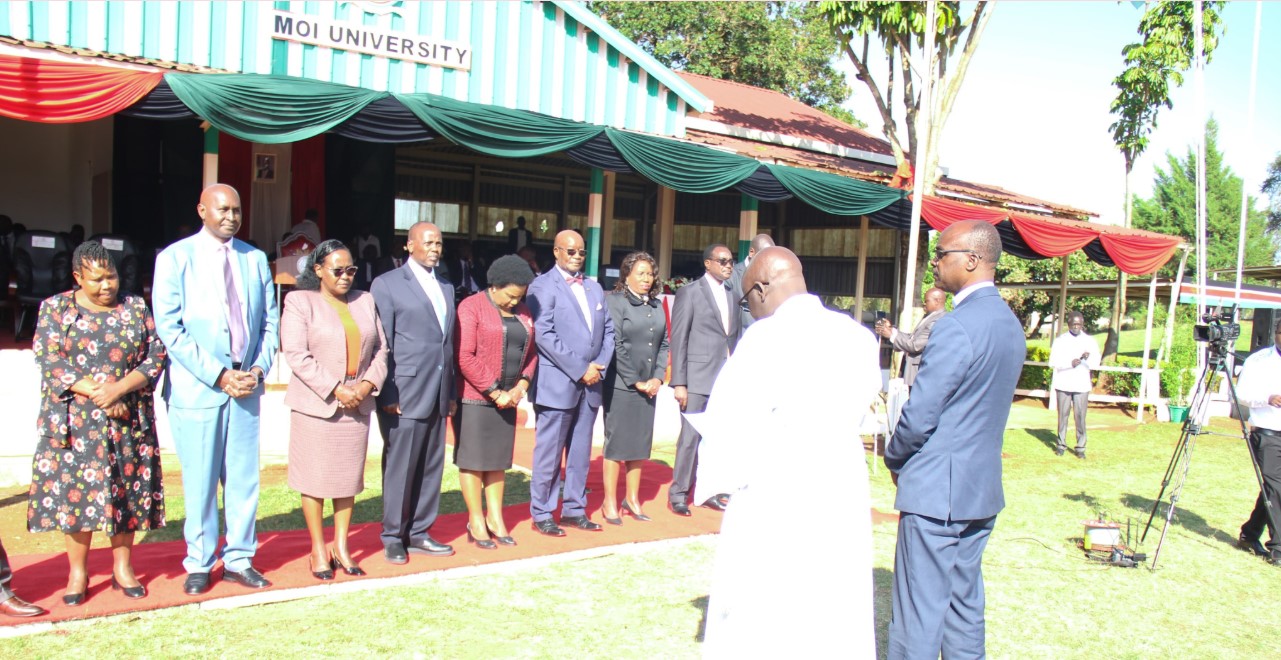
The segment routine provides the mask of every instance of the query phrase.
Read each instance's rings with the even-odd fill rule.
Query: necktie
[[[229,243],[224,248],[223,273],[229,317],[228,322],[230,333],[231,343],[230,347],[233,361],[240,361],[243,357],[246,333],[238,290],[236,286],[232,270],[233,266],[231,262],[234,253]]]

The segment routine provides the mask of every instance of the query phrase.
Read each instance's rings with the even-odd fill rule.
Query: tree
[[[1057,290],[1005,290],[1002,295],[1023,324],[1027,335],[1032,338],[1058,312]],[[1003,282],[1059,283],[1062,279],[1062,259],[1025,260],[1007,253],[1002,255],[997,268],[997,280]],[[1090,261],[1083,252],[1079,251],[1069,255],[1069,279],[1075,281],[1096,281],[1108,278],[1111,269]],[[1110,301],[1105,297],[1073,297],[1068,300],[1067,309],[1081,311],[1089,328],[1109,313]]]
[[[1171,82],[1176,87],[1183,83],[1182,73],[1192,65],[1195,45],[1194,3],[1166,1],[1149,4],[1140,22],[1138,31],[1143,38],[1141,42],[1129,44],[1122,49],[1126,69],[1112,82],[1120,90],[1109,111],[1119,118],[1108,128],[1125,161],[1125,194],[1124,227],[1132,227],[1131,177],[1135,161],[1147,148],[1151,131],[1156,127],[1160,107],[1172,108],[1170,97]],[[1203,54],[1207,63],[1217,43],[1217,34],[1222,31],[1219,11],[1223,2],[1206,2],[1202,8]],[[1103,352],[1105,359],[1115,354],[1119,343],[1120,320],[1125,306],[1125,274],[1119,273],[1113,314]]]
[[[832,66],[832,59],[839,51],[837,39],[831,34],[817,5],[809,3],[765,2],[622,2],[591,2],[588,8],[665,65],[673,69],[775,90],[859,127],[866,126],[840,105],[850,96],[844,74]]]
[[[1267,224],[1270,231],[1281,233],[1281,153],[1278,153],[1273,162],[1268,166],[1267,175],[1261,187],[1261,192],[1269,196],[1269,201]]]
[[[921,78],[926,73],[914,60],[923,48],[926,14],[926,2],[825,1],[819,4],[840,43],[841,48],[872,95],[882,121],[882,130],[890,144],[901,172],[918,151],[917,123],[921,108],[921,95],[914,77]],[[936,8],[934,66],[936,94],[927,151],[922,172],[925,194],[932,194],[938,178],[938,149],[939,139],[958,95],[970,62],[992,12],[990,2],[977,2],[968,19],[962,20],[960,2],[938,2]],[[884,92],[872,73],[872,63],[883,57],[888,69]],[[895,116],[896,102],[902,106],[906,143],[900,136]],[[873,40],[878,42],[876,51],[871,48]],[[896,85],[900,96],[895,100]]]
[[[1206,125],[1206,192],[1207,232],[1212,239],[1207,242],[1206,265],[1209,270],[1235,268],[1237,260],[1237,237],[1240,218],[1243,181],[1223,161],[1223,157],[1217,146],[1218,124],[1211,119]],[[1190,147],[1184,159],[1167,153],[1167,167],[1156,169],[1152,198],[1135,201],[1135,227],[1183,237],[1191,242],[1195,240],[1196,210],[1196,155],[1194,147]],[[1266,212],[1255,209],[1255,198],[1248,197],[1245,266],[1271,265],[1276,248],[1277,232],[1268,228]],[[1173,278],[1173,265],[1167,265],[1163,273]],[[1195,276],[1195,264],[1189,259],[1189,276]]]

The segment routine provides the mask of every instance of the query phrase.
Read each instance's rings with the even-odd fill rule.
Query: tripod
[[[1169,504],[1165,514],[1165,522],[1152,557],[1151,568],[1155,569],[1157,561],[1189,471],[1196,437],[1200,435],[1223,435],[1204,430],[1199,421],[1204,418],[1210,401],[1210,383],[1214,374],[1221,373],[1228,384],[1229,403],[1239,411],[1239,403],[1234,382],[1226,365],[1227,341],[1212,341],[1207,345],[1206,365],[1193,389],[1194,395],[1178,441],[1162,481],[1161,489],[1156,498],[1139,543],[1144,542],[1156,516],[1165,494],[1169,491]],[[1261,492],[1264,492],[1263,473],[1253,445],[1250,441],[1245,419],[1240,416],[1241,436],[1249,450],[1252,464]],[[1272,510],[1270,501],[1264,497],[1271,529],[1276,529],[1276,512]]]

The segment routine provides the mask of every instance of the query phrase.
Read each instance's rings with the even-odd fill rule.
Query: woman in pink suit
[[[333,580],[336,567],[355,577],[365,574],[351,558],[348,546],[348,534],[355,496],[363,490],[370,417],[387,372],[387,347],[372,295],[351,289],[357,271],[350,252],[341,241],[327,240],[314,249],[293,292],[286,298],[281,325],[282,351],[292,372],[284,403],[292,410],[288,473],[288,485],[301,493],[302,507],[311,540],[311,571],[318,580]],[[333,550],[326,551],[323,528],[323,500],[333,499],[335,535]]]
[[[481,549],[495,549],[497,544],[515,545],[502,517],[505,471],[512,466],[517,407],[530,384],[536,363],[532,318],[522,299],[534,276],[525,261],[510,254],[496,260],[488,270],[489,288],[484,292],[466,298],[457,308],[457,359],[462,400],[456,424],[454,461],[460,472],[460,485],[469,514],[468,539]]]

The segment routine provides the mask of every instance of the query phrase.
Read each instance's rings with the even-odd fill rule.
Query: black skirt
[[[499,409],[493,406],[463,402],[456,420],[456,444],[454,454],[454,463],[458,468],[475,471],[494,471],[511,469],[512,462],[517,412],[516,408]]]
[[[655,413],[655,400],[633,389],[614,388],[609,397],[605,412],[605,429],[604,458],[615,461],[649,460],[651,454]]]

